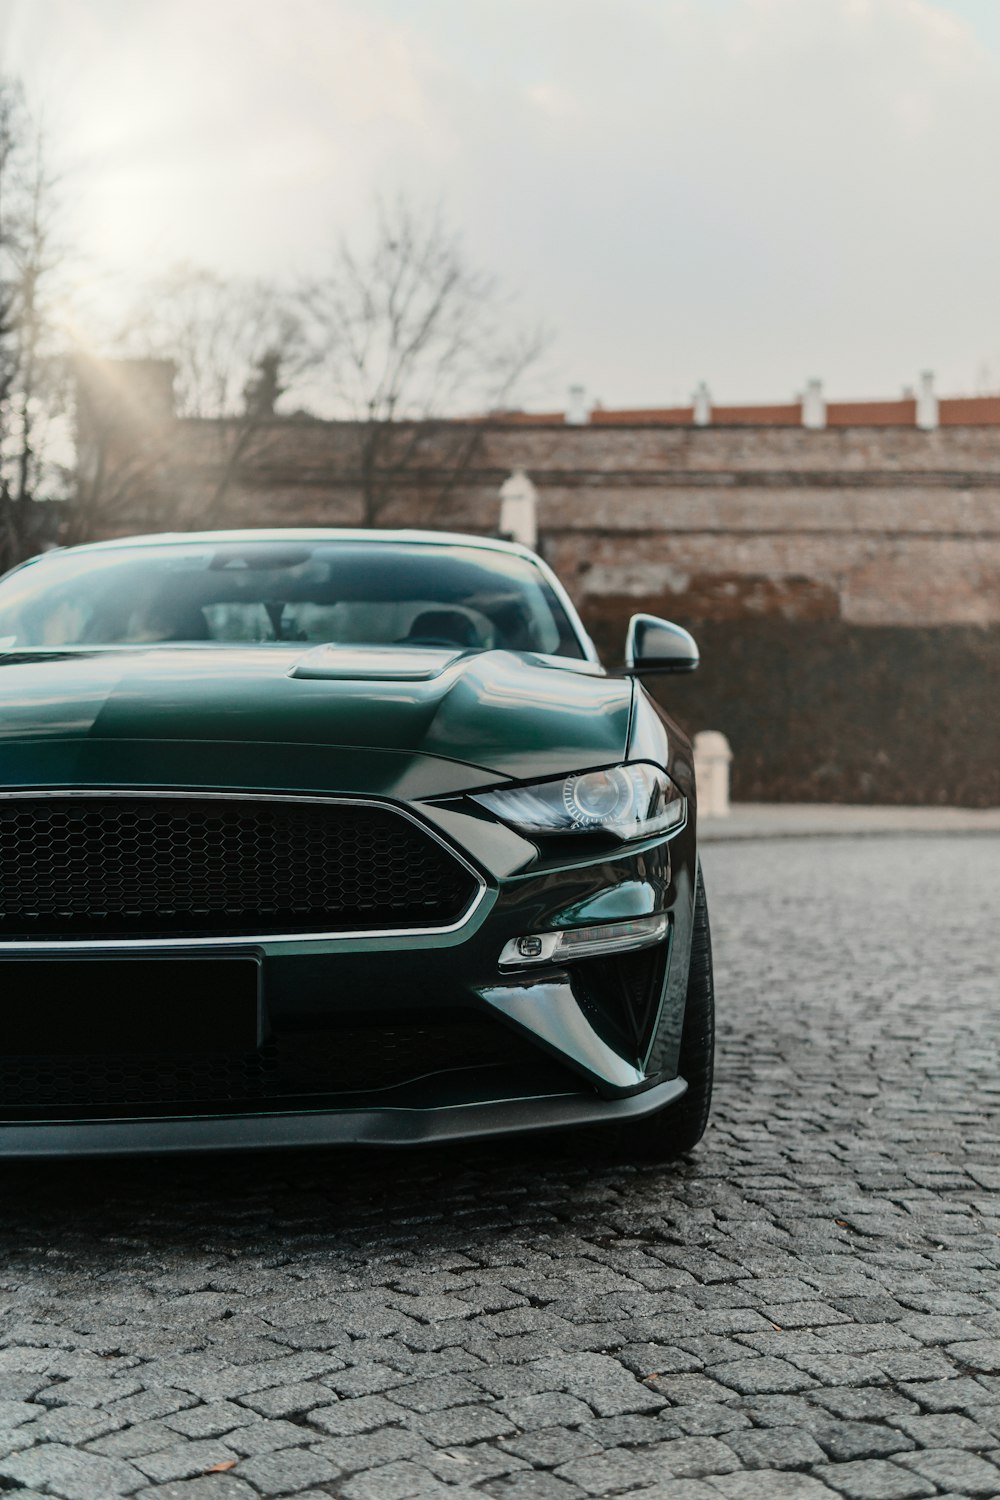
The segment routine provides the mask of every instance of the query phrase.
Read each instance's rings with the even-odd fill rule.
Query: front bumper
[[[172,1088],[164,1072],[142,1086],[138,1067],[110,1092],[74,1096],[81,1070],[55,1068],[57,1086],[44,1103],[11,1108],[0,1071],[0,1156],[88,1155],[334,1144],[419,1144],[637,1118],[665,1107],[685,1092],[676,1064],[686,990],[695,866],[694,826],[688,825],[668,838],[593,856],[539,860],[535,848],[492,820],[452,805],[410,804],[481,874],[482,888],[463,920],[447,931],[269,939],[212,945],[217,957],[254,957],[261,967],[262,1045],[272,1071],[257,1069],[254,1084],[233,1084],[240,1068],[226,1060],[224,1085],[216,1087],[211,1059],[198,1059],[199,1083]],[[618,960],[593,959],[516,974],[501,972],[498,958],[510,940],[526,933],[612,922],[663,913],[669,920],[668,936],[657,949]],[[91,959],[162,957],[163,945],[124,942],[0,946],[0,980],[4,958],[44,960],[46,980],[58,960],[70,991],[75,969]],[[324,1046],[336,1064],[324,1083],[319,1058]],[[183,968],[184,944],[170,944],[170,960]]]

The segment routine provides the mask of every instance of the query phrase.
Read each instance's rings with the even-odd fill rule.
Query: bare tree
[[[8,566],[37,549],[40,533],[40,502],[52,497],[57,468],[47,449],[57,394],[64,396],[65,366],[54,356],[50,285],[59,259],[54,237],[56,209],[55,182],[47,167],[44,136],[28,112],[23,91],[16,81],[0,76],[0,565]]]
[[[428,515],[437,514],[480,452],[484,425],[491,413],[508,406],[513,388],[546,347],[549,335],[540,328],[511,335],[504,326],[508,311],[492,278],[469,267],[460,242],[438,211],[420,211],[401,196],[390,204],[378,203],[374,241],[363,255],[341,240],[328,273],[304,286],[302,300],[322,377],[336,414],[359,424],[359,473],[365,525],[376,525],[401,484],[418,485],[425,495]],[[455,420],[458,413],[482,415]]]
[[[216,520],[234,480],[265,458],[277,402],[307,366],[311,357],[302,337],[299,315],[284,295],[271,283],[227,279],[206,268],[182,264],[146,284],[117,339],[117,347],[134,356],[172,362],[177,417],[207,419],[206,431],[214,445],[212,492],[198,510],[198,525],[210,525]],[[156,463],[155,444],[146,443],[146,463]],[[141,461],[140,443],[132,454],[136,462]],[[186,517],[174,515],[172,522],[184,524]]]

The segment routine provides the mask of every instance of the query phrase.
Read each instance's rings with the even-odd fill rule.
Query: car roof
[[[537,554],[521,544],[481,535],[425,530],[402,530],[350,528],[246,528],[236,530],[169,532],[126,536],[54,551],[101,552],[123,548],[211,544],[345,541],[381,544],[433,545],[456,545],[521,556],[537,562]]]

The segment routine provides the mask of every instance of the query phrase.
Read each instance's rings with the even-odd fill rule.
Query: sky
[[[67,238],[94,306],[124,305],[142,279],[183,260],[242,275],[297,278],[321,271],[338,236],[364,242],[376,193],[442,205],[472,264],[495,275],[510,297],[511,319],[552,328],[553,344],[525,399],[534,408],[561,407],[570,382],[611,406],[680,404],[703,379],[717,402],[787,400],[816,377],[832,399],[896,394],[930,368],[942,394],[1000,389],[1000,0],[280,0],[0,0],[0,69],[23,78],[64,178]]]

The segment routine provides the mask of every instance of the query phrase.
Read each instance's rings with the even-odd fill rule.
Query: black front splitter
[[[381,1146],[426,1145],[630,1120],[657,1112],[682,1097],[688,1085],[679,1077],[625,1097],[610,1100],[582,1094],[522,1098],[431,1108],[375,1108],[302,1113],[14,1123],[0,1124],[0,1159],[115,1156],[340,1145]]]

